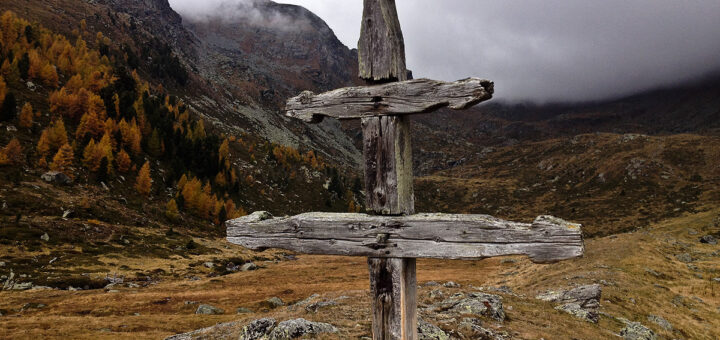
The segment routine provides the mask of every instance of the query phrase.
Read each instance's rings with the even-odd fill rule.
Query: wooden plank
[[[368,262],[373,314],[373,339],[392,339],[413,340],[418,339],[416,307],[417,307],[416,292],[417,283],[416,278],[416,261],[413,257],[408,259],[394,258],[369,258]]]
[[[304,91],[299,95],[288,100],[286,107],[287,116],[314,123],[322,121],[324,116],[340,119],[350,119],[391,115],[401,115],[431,112],[443,107],[448,107],[455,110],[465,109],[491,98],[494,91],[494,83],[488,80],[477,78],[469,78],[453,82],[449,82],[426,79],[416,79],[378,85],[343,88],[316,95],[309,91]]]
[[[396,116],[378,117],[362,119],[364,171],[366,204],[367,211],[379,214],[414,214],[414,201],[411,140],[408,117]]]
[[[309,254],[320,254],[377,257],[459,259],[475,259],[508,255],[528,255],[532,261],[540,263],[553,262],[582,256],[584,250],[581,229],[581,225],[572,223],[550,216],[540,216],[531,223],[511,222],[485,215],[421,214],[406,216],[378,216],[348,213],[308,213],[290,217],[272,218],[267,212],[257,212],[247,216],[229,221],[227,233],[230,242],[255,250],[271,248],[281,248]]]
[[[358,44],[359,77],[370,81],[388,81],[403,80],[407,73],[405,61],[404,41],[394,0],[364,0],[364,5],[360,36]]]

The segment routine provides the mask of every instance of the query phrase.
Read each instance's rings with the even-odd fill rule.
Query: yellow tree
[[[26,102],[23,106],[21,112],[19,116],[19,124],[21,127],[28,128],[32,127],[33,121],[33,110],[32,105],[28,102]]]
[[[150,166],[149,161],[146,161],[144,165],[142,166],[140,170],[136,181],[135,188],[141,195],[147,196],[150,194],[152,186],[152,181],[150,173]]]
[[[179,217],[179,213],[177,205],[175,199],[171,199],[167,204],[165,213],[167,217],[173,220],[175,220]]]
[[[42,68],[40,76],[45,85],[52,88],[56,88],[58,85],[58,81],[59,81],[57,72],[54,66],[48,63]]]
[[[18,138],[13,138],[0,152],[0,165],[21,165],[23,162],[23,152],[22,147],[17,139]]]
[[[132,164],[129,154],[124,150],[121,150],[118,154],[116,160],[118,171],[122,173],[126,173],[130,168]]]
[[[73,178],[72,170],[72,166],[74,159],[74,154],[71,146],[66,143],[61,147],[53,158],[50,168],[53,170],[61,172],[65,174],[71,178]]]

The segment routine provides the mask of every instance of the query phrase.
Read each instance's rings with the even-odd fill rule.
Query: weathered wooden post
[[[382,116],[362,118],[364,171],[366,207],[369,212],[388,215],[414,214],[414,201],[411,140],[408,116]],[[416,258],[377,258],[369,257],[368,261],[372,302],[373,326],[372,332],[375,339],[417,339],[417,307]],[[358,46],[359,77],[365,80],[368,84],[407,80],[407,73],[403,37],[394,0],[365,0],[360,35]]]
[[[252,249],[280,248],[311,254],[326,254],[368,257],[373,314],[373,337],[377,340],[417,340],[416,258],[475,259],[507,255],[527,255],[535,262],[551,262],[583,256],[583,245],[580,226],[549,216],[540,216],[531,224],[511,222],[484,215],[414,214],[414,201],[410,134],[407,115],[434,111],[439,108],[464,109],[492,97],[493,82],[472,77],[452,83],[425,79],[407,80],[403,39],[394,0],[364,0],[363,20],[358,48],[360,77],[366,80],[369,86],[344,88],[317,95],[307,91],[287,101],[287,115],[308,122],[320,122],[325,116],[341,119],[362,118],[364,168],[367,214],[341,213],[309,213],[283,218],[273,218],[268,212],[258,212],[228,222],[227,238],[231,242]]]

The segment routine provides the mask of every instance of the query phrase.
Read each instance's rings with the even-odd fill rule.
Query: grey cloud
[[[511,100],[554,101],[576,101],[600,99],[627,94],[686,81],[720,69],[720,1],[634,0],[504,0],[396,0],[405,38],[408,64],[416,76],[450,80],[473,76],[484,77],[496,81],[496,97]],[[303,5],[324,19],[347,46],[355,47],[358,39],[362,0],[285,0],[281,2]],[[196,7],[191,11],[198,12],[219,0],[198,2],[189,0],[171,0],[171,4],[182,13],[179,8]]]

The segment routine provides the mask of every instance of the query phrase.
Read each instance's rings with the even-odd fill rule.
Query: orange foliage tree
[[[63,145],[68,143],[67,131],[66,131],[64,123],[62,119],[57,119],[56,121],[52,122],[50,126],[43,130],[37,145],[37,150],[40,155],[44,157],[49,153],[59,149]]]
[[[142,166],[140,170],[136,181],[135,188],[141,195],[147,196],[150,194],[152,186],[152,181],[150,173],[150,164],[147,160],[143,166]]]
[[[117,155],[116,161],[117,165],[118,171],[122,173],[126,173],[130,168],[132,166],[132,162],[129,155],[125,150],[121,150]]]
[[[23,164],[23,152],[22,147],[17,139],[18,138],[13,138],[0,152],[0,165],[12,165],[17,166]]]
[[[65,143],[58,151],[54,157],[50,167],[53,170],[61,172],[65,174],[71,178],[73,178],[72,170],[72,166],[74,159],[74,153],[72,148],[69,144]]]
[[[21,112],[19,116],[19,126],[26,128],[28,128],[32,127],[33,121],[33,110],[32,105],[28,102],[26,102],[23,106]]]

